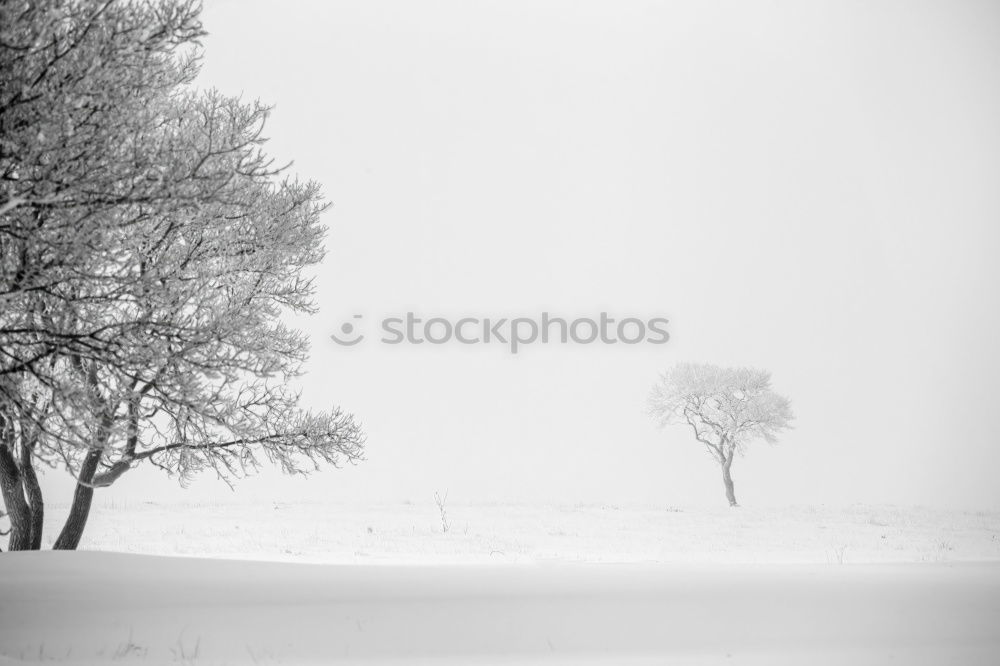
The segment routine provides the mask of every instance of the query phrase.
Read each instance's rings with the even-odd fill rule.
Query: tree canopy
[[[267,106],[195,87],[202,35],[198,3],[182,0],[149,2],[48,0],[0,4],[0,355],[0,485],[11,524],[11,548],[39,547],[43,511],[34,469],[39,464],[64,468],[78,480],[73,510],[55,546],[73,548],[79,541],[94,488],[108,485],[143,461],[185,479],[207,468],[226,481],[255,469],[264,458],[289,473],[304,473],[323,463],[337,465],[362,459],[363,435],[353,418],[336,408],[316,414],[299,408],[299,395],[287,388],[308,356],[308,338],[282,321],[286,314],[314,312],[314,286],[303,271],[323,259],[321,216],[326,207],[318,184],[286,176],[263,151]]]
[[[789,400],[772,390],[770,372],[751,368],[725,368],[707,364],[681,363],[662,375],[649,396],[650,413],[661,425],[680,424],[690,428],[694,436],[723,468],[724,479],[730,504],[736,504],[730,470],[735,455],[744,453],[749,442],[760,440],[773,444],[780,433],[789,428],[794,417]]]

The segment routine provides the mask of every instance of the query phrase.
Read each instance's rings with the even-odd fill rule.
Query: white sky
[[[719,470],[683,429],[660,430],[645,414],[645,398],[658,373],[680,359],[770,368],[776,389],[792,398],[798,424],[775,449],[761,444],[734,465],[737,495],[743,504],[880,502],[1000,507],[997,485],[1000,314],[996,257],[1000,244],[1000,6],[987,2],[354,2],[259,2],[207,0],[204,85],[275,104],[268,150],[302,176],[320,181],[332,203],[327,259],[317,273],[321,313],[302,323],[315,340],[304,400],[317,408],[338,403],[359,416],[369,433],[368,462],[294,483],[270,474],[237,485],[237,491],[277,499],[429,499],[447,488],[453,501],[534,501],[683,504],[724,503]],[[429,315],[534,316],[544,310],[563,315],[669,316],[672,341],[666,346],[529,347],[515,357],[496,347],[334,346],[326,337],[357,312],[372,320],[410,310]],[[164,499],[231,498],[225,485],[207,478],[186,492],[152,471],[127,475],[107,495]]]

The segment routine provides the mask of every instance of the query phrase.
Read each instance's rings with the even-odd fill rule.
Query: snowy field
[[[846,508],[693,508],[630,506],[445,505],[449,529],[445,534],[437,507],[431,496],[424,502],[391,504],[230,503],[204,504],[167,504],[96,501],[81,548],[134,553],[322,563],[389,564],[508,563],[538,562],[797,563],[833,564],[854,563],[1000,561],[1000,512],[857,506]],[[46,514],[50,525],[59,524],[67,508],[54,505]],[[48,537],[53,540],[56,530],[49,528]]]
[[[68,660],[76,663],[279,664],[290,663],[397,664],[607,664],[611,666],[634,664],[996,664],[1000,649],[1000,566],[992,563],[841,565],[570,565],[379,566],[270,563],[93,553],[6,554],[0,566],[0,645],[7,661]]]
[[[4,553],[0,558],[0,664],[56,661],[80,664],[260,664],[469,665],[878,664],[1000,664],[1000,516],[995,512],[949,512],[899,508],[695,509],[595,506],[449,506],[446,534],[434,501],[394,505],[238,504],[177,505],[96,503],[84,544],[85,552]],[[48,515],[55,524],[66,507],[53,507]]]

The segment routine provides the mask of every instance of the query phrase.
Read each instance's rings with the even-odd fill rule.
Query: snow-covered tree
[[[280,322],[284,313],[314,311],[313,287],[302,271],[323,259],[322,197],[318,185],[283,177],[262,150],[267,107],[192,87],[198,70],[199,4],[189,1],[44,0],[0,3],[0,427],[0,485],[10,524],[10,549],[40,548],[44,505],[34,471],[39,463],[67,469],[77,480],[73,506],[54,547],[76,548],[86,523],[94,489],[108,485],[144,462],[186,479],[206,468],[226,480],[252,470],[265,458],[290,473],[303,473],[323,462],[336,465],[362,457],[363,435],[351,417],[336,409],[321,414],[303,411],[288,385],[307,357],[307,339]]]
[[[760,439],[773,445],[781,432],[789,428],[794,417],[789,400],[772,391],[770,372],[748,368],[722,368],[714,365],[683,363],[676,366],[662,375],[649,396],[650,413],[661,425],[678,424],[688,426],[695,437],[721,466],[726,495],[731,506],[737,506],[731,469],[736,453],[742,454],[750,442]]]

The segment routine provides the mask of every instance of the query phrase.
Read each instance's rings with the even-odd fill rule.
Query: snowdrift
[[[735,664],[998,663],[1000,652],[1000,563],[832,565],[546,565],[392,566],[320,565],[159,557],[92,552],[43,552],[0,554],[0,653],[6,661],[63,660],[78,663],[153,663],[572,664]]]

